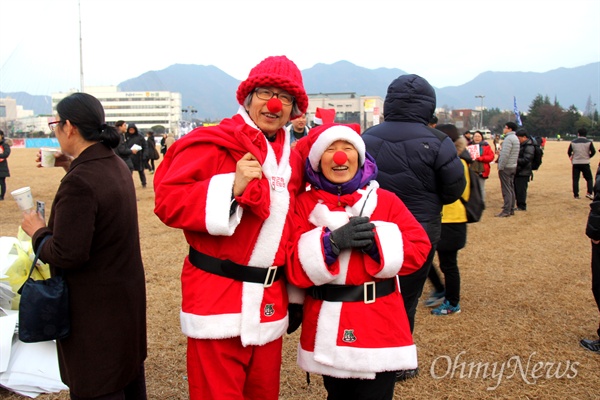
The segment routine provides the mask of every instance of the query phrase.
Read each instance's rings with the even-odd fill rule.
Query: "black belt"
[[[307,294],[317,300],[321,300],[333,302],[352,302],[363,301],[367,304],[374,303],[376,299],[390,294],[396,291],[396,278],[391,278],[386,280],[377,282],[366,282],[362,285],[337,285],[329,284],[318,286],[314,286],[307,289]]]
[[[196,267],[206,272],[240,281],[257,283],[261,283],[265,287],[269,287],[283,275],[283,267],[276,267],[262,268],[240,265],[228,260],[223,260],[198,252],[190,246],[189,255],[189,261]]]

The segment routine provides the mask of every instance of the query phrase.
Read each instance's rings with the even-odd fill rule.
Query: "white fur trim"
[[[263,223],[252,253],[248,262],[248,266],[267,268],[272,266],[281,242],[290,202],[290,194],[287,189],[292,173],[289,162],[290,152],[289,133],[286,133],[280,163],[278,164],[275,154],[270,144],[263,135],[259,135],[267,147],[267,154],[262,169],[265,178],[270,181],[273,175],[284,179],[286,190],[281,191],[270,189],[270,215]],[[266,324],[260,322],[260,317],[263,311],[261,307],[265,288],[261,284],[244,282],[243,286],[242,297],[241,340],[243,345],[258,345],[270,342],[282,336],[286,331],[288,324],[288,316],[278,321]],[[241,106],[238,111],[247,124],[258,129]],[[266,328],[267,324],[273,327]]]
[[[239,115],[243,118],[245,123],[250,126],[258,130],[261,130],[258,127],[250,117],[243,106],[241,105],[240,104],[237,114]]]
[[[231,197],[235,175],[235,173],[230,173],[226,174],[221,174],[213,176],[210,180],[206,199],[205,222],[208,233],[214,236],[232,236],[241,219],[242,211],[238,211],[241,207],[230,217],[229,213],[231,201]]]
[[[342,378],[375,379],[375,372],[359,372],[346,370],[318,363],[314,359],[314,353],[303,350],[299,344],[297,359],[298,365],[306,372]]]
[[[261,308],[265,288],[262,285],[254,283],[244,282],[242,290],[242,314],[241,337],[243,345],[259,343],[260,339],[260,330],[257,328],[260,326]]]
[[[205,316],[188,313],[181,311],[180,316],[182,331],[186,336],[194,338],[211,339],[219,339],[235,337],[240,335],[240,328],[241,314],[225,314]]]
[[[413,369],[418,367],[416,346],[412,344],[400,347],[386,348],[364,348],[345,346],[337,346],[337,338],[342,306],[342,302],[323,302],[320,311],[317,324],[317,330],[313,358],[314,362],[327,367],[332,367],[334,372],[338,370],[340,374],[347,374],[349,370],[360,373],[370,372],[393,371],[403,369]],[[307,360],[303,360],[303,364],[307,366],[312,364]]]
[[[349,222],[349,216],[348,212],[338,211],[330,211],[328,207],[321,203],[317,203],[309,215],[309,222],[318,227],[327,227],[331,230],[336,229],[344,225]]]
[[[314,116],[313,119],[314,124],[319,125],[323,125],[323,122],[321,118]]]
[[[266,179],[270,181],[273,176],[282,177],[285,183],[286,190],[280,191],[270,188],[270,215],[264,222],[258,237],[248,265],[253,266],[267,268],[272,266],[281,241],[287,214],[289,209],[290,199],[290,194],[287,189],[292,173],[289,163],[290,149],[289,140],[284,143],[280,164],[277,164],[276,157],[270,143],[263,137],[268,151],[266,158],[262,166],[263,173]]]
[[[180,311],[180,318],[182,332],[189,337],[199,339],[221,339],[241,336],[241,314],[230,314],[210,315],[206,316],[187,313]],[[289,323],[287,316],[280,320],[261,324],[257,329],[260,340],[256,342],[242,341],[243,346],[252,345],[262,345],[273,341],[281,337],[285,332]]]
[[[393,371],[403,369],[415,369],[418,365],[416,348],[414,344],[400,347],[386,348],[362,348],[346,346],[336,346],[342,303],[335,303],[323,302],[319,315],[317,333],[315,340],[314,361],[320,364],[344,371],[367,372]]]
[[[260,319],[264,309],[261,308],[265,288],[262,283],[256,283],[244,282],[242,292],[241,342],[243,346],[254,345],[261,345],[277,339],[283,335],[288,327],[289,321],[287,314],[287,310],[280,310],[287,315],[281,320],[261,324]]]
[[[352,144],[358,152],[359,156],[359,165],[362,166],[364,164],[366,151],[364,142],[358,133],[349,127],[341,125],[335,125],[322,132],[311,147],[309,154],[309,158],[311,166],[314,171],[318,171],[318,167],[323,154],[332,143],[338,140],[346,141]]]
[[[341,378],[351,378],[374,379],[377,372],[392,371],[407,369],[414,369],[418,367],[418,363],[416,346],[414,344],[406,346],[391,348],[368,348],[340,347],[332,346],[331,348],[335,353],[335,358],[334,365],[327,365],[319,362],[316,353],[309,352],[299,348],[297,363],[304,370],[311,373],[316,373]]]
[[[324,256],[322,250],[322,233],[323,231],[321,227],[317,227],[301,235],[298,244],[298,255],[302,268],[314,285],[318,286],[329,283],[336,277],[330,273],[327,265],[324,260]]]
[[[397,225],[393,223],[382,221],[372,221],[375,225],[376,239],[378,240],[381,251],[380,256],[382,264],[382,269],[374,276],[377,278],[384,279],[394,277],[400,270],[404,260],[403,243],[402,235]]]
[[[321,306],[317,322],[317,327],[314,350],[315,355],[314,360],[324,365],[334,366],[334,356],[333,351],[336,346],[338,329],[343,302],[328,302],[324,301]]]

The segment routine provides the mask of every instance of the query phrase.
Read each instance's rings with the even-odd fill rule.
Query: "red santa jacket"
[[[383,189],[379,189],[376,181],[372,181],[369,185],[358,191],[361,197],[354,205],[343,208],[329,202],[322,196],[323,190],[310,190],[297,198],[293,224],[299,227],[290,247],[287,275],[290,283],[302,288],[327,284],[356,285],[412,273],[421,267],[430,249],[430,243],[425,231],[397,196]],[[343,378],[351,377],[367,379],[373,379],[376,372],[417,368],[417,356],[400,292],[396,290],[392,294],[377,298],[374,303],[368,304],[362,301],[352,302],[331,302],[318,300],[306,295],[298,359],[298,363],[305,371]],[[360,215],[362,209],[362,216],[368,216],[375,225],[375,240],[380,257],[380,263],[358,249],[343,250],[333,265],[327,265],[322,240],[326,227],[333,230],[347,223],[350,217]]]
[[[483,141],[479,145],[479,154],[475,161],[482,164],[484,169],[481,175],[484,178],[488,178],[491,170],[490,163],[494,160],[495,156],[494,152],[491,147],[487,142]]]
[[[264,268],[284,265],[286,260],[285,247],[289,233],[286,216],[301,185],[302,173],[300,157],[290,151],[289,138],[284,129],[278,131],[274,142],[270,143],[241,108],[237,116],[222,121],[218,126],[196,129],[170,146],[163,161],[157,169],[154,180],[155,196],[155,213],[167,226],[182,229],[189,245],[199,252],[221,259],[228,259],[238,264]],[[182,285],[182,299],[181,322],[183,333],[192,338],[216,339],[240,336],[244,345],[261,345],[281,337],[288,325],[287,309],[288,301],[284,280],[280,279],[266,289],[262,284],[243,282],[211,274],[193,266],[186,256],[181,277]],[[262,164],[263,178],[250,183],[242,196],[235,198],[241,206],[230,217],[230,206],[237,160],[250,151]]]

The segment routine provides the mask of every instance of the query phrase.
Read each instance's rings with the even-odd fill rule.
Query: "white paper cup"
[[[58,150],[55,148],[41,148],[41,163],[42,167],[54,167],[56,158],[55,159],[54,155]]]
[[[22,187],[24,188],[17,189],[11,192],[11,194],[16,201],[19,207],[22,211],[26,211],[30,210],[34,208],[34,204],[32,195],[30,187]]]

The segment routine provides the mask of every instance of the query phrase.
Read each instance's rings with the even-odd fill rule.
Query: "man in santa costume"
[[[328,124],[311,129],[307,141],[310,149],[305,164],[305,175],[312,188],[298,196],[292,218],[297,228],[293,237],[286,274],[293,285],[307,289],[297,363],[307,372],[322,374],[329,399],[393,399],[396,370],[417,368],[417,354],[396,276],[413,273],[423,265],[431,246],[426,232],[396,195],[380,188],[376,180],[377,168],[372,157],[367,153],[357,125]]]
[[[237,90],[237,97],[240,107],[237,114],[216,126],[196,129],[171,145],[155,174],[155,213],[167,226],[182,229],[190,247],[189,256],[185,258],[182,273],[182,306],[180,318],[183,333],[188,337],[187,363],[190,399],[278,399],[283,332],[288,328],[288,296],[282,274],[286,258],[285,247],[291,228],[286,223],[287,212],[293,209],[295,195],[302,189],[302,161],[296,153],[291,151],[289,134],[282,128],[289,120],[306,112],[308,101],[300,71],[285,55],[267,58],[253,68]]]

